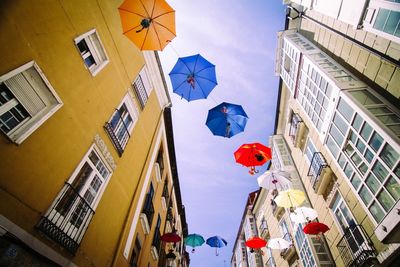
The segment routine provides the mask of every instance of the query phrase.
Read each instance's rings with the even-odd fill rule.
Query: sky
[[[247,168],[235,162],[233,153],[243,144],[258,142],[268,146],[268,137],[273,134],[278,90],[278,78],[274,74],[274,65],[278,31],[283,30],[285,17],[285,8],[281,0],[166,0],[176,11],[176,27],[177,37],[159,54],[161,59],[172,102],[172,113],[175,147],[182,200],[185,207],[189,233],[201,234],[205,239],[215,235],[222,236],[229,244],[219,250],[219,256],[215,256],[215,249],[205,244],[196,248],[195,253],[190,253],[191,247],[186,247],[190,255],[190,267],[215,267],[230,266],[233,248],[249,193],[258,190],[257,175],[250,175]],[[189,102],[173,93],[169,74],[178,58],[199,54],[215,65],[218,84],[206,99],[197,100]],[[230,138],[214,136],[205,124],[208,110],[223,102],[228,102],[242,105],[249,118],[245,131]],[[266,170],[266,166],[262,166],[259,174]]]

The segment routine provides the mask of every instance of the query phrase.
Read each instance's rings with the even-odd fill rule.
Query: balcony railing
[[[305,140],[303,140],[304,133],[306,132],[306,127],[303,121],[300,116],[296,113],[295,112],[292,116],[290,123],[289,134],[295,147],[301,147],[302,143],[304,143]]]
[[[289,248],[283,249],[281,253],[280,254],[283,258],[287,260],[291,258],[292,258],[292,256],[296,254],[296,250],[294,246],[293,247],[293,243],[291,235],[288,233],[286,233],[283,237],[283,239],[289,242],[290,242],[290,244]]]
[[[269,230],[267,225],[267,221],[265,220],[264,219],[261,223],[260,228],[261,236],[265,239],[269,238],[270,234],[269,236]]]
[[[104,128],[107,133],[109,136],[114,146],[117,151],[119,156],[122,156],[122,154],[127,143],[130,137],[129,131],[126,124],[121,116],[121,115],[118,109],[115,114],[110,123],[108,122],[105,123]]]
[[[61,194],[51,209],[47,212],[45,216],[42,216],[37,226],[38,229],[50,238],[68,250],[74,256],[90,222],[95,212],[83,197],[78,194],[78,193],[70,184],[66,183]]]
[[[270,257],[267,261],[265,265],[267,267],[276,267],[276,265],[275,261],[273,257]]]
[[[307,175],[312,177],[311,180],[311,185],[312,183],[314,190],[315,188],[315,186],[320,178],[321,173],[323,169],[324,168],[328,166],[323,156],[320,152],[315,152],[312,158],[310,166]]]
[[[377,257],[377,253],[374,247],[372,242],[368,236],[364,229],[361,225],[355,225],[347,228],[343,236],[339,241],[337,245],[338,250],[341,257],[346,267],[352,267],[371,266],[379,264]]]
[[[143,213],[146,215],[149,226],[150,227],[151,227],[153,218],[154,216],[154,208],[152,200],[152,197],[150,193],[149,192],[146,196],[146,198],[145,203],[143,207],[142,212]]]

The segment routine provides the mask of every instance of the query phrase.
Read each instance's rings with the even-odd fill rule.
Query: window
[[[295,240],[299,249],[300,249],[300,258],[304,266],[312,267],[316,267],[318,265],[317,264],[314,257],[313,252],[311,248],[309,240],[308,240],[303,231],[303,227],[301,224],[296,227],[295,236]]]
[[[98,204],[111,175],[111,169],[105,163],[93,145],[65,185],[51,207],[46,213],[39,223],[39,229],[50,237],[64,246],[74,254],[84,234]]]
[[[314,144],[313,143],[310,137],[308,137],[307,142],[307,144],[305,148],[305,152],[304,152],[309,163],[311,163],[313,157],[315,152],[317,152],[317,151]]]
[[[130,264],[131,267],[137,267],[139,257],[141,249],[142,246],[138,236],[137,236],[135,240],[135,242],[131,257]]]
[[[78,37],[74,40],[77,48],[83,60],[85,65],[94,77],[108,62],[109,62],[105,51],[98,35],[95,29],[94,29]]]
[[[132,85],[133,87],[141,107],[143,109],[148,100],[149,95],[151,91],[151,85],[147,74],[145,66],[140,72],[138,76],[135,80]]]
[[[9,139],[18,144],[22,143],[27,137],[41,125],[62,106],[62,102],[40,69],[34,61],[28,63],[0,77],[0,129]]]
[[[380,8],[376,17],[374,24],[373,23],[373,28],[395,36],[400,38],[400,28],[399,24],[400,20],[400,11],[396,10],[392,10]]]
[[[124,98],[118,109],[116,109],[109,122],[105,123],[105,128],[113,143],[119,155],[121,156],[130,137],[133,127],[137,120],[137,114],[135,106],[132,97],[128,94]]]
[[[149,190],[146,196],[145,202],[143,207],[142,212],[143,213],[146,215],[149,228],[151,228],[153,218],[154,214],[153,198],[154,194],[154,188],[151,182],[150,185]]]
[[[154,233],[152,244],[156,249],[158,254],[160,254],[161,244],[161,236],[160,232],[161,222],[161,218],[159,214],[158,214],[156,226]]]

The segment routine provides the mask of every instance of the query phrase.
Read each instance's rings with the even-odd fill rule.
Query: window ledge
[[[140,215],[140,220],[144,234],[146,235],[149,234],[150,230],[150,228],[146,214],[142,213]]]

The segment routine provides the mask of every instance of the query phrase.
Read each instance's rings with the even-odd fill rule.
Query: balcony
[[[291,243],[290,247],[285,249],[280,253],[281,257],[287,261],[291,261],[289,260],[292,259],[293,256],[297,255],[296,248],[294,247],[291,235],[288,233],[286,233],[282,238]]]
[[[271,202],[272,212],[275,217],[279,220],[283,214],[284,210],[284,208],[277,205],[275,201],[274,200],[275,198],[278,194],[278,190],[274,189],[272,192],[272,197]]]
[[[266,267],[276,267],[276,264],[274,258],[271,256],[267,261],[265,264]]]
[[[302,149],[305,143],[306,138],[308,130],[305,124],[301,118],[297,113],[293,113],[290,124],[289,132],[289,136],[291,137],[294,146]]]
[[[144,205],[142,211],[141,215],[140,213],[140,218],[143,230],[144,233],[147,234],[150,232],[150,229],[152,222],[154,214],[154,207],[152,201],[152,196],[148,193],[146,196],[145,204]]]
[[[316,194],[321,195],[326,195],[330,192],[327,192],[327,188],[331,185],[334,176],[331,169],[320,152],[315,152],[312,159],[311,164],[308,171],[308,176],[311,176],[311,183],[314,190]]]
[[[104,128],[111,140],[120,157],[122,156],[125,147],[130,137],[130,135],[127,126],[121,115],[118,109],[110,123],[108,122],[105,123]]]
[[[379,266],[379,262],[377,259],[377,253],[374,247],[372,242],[365,231],[361,225],[355,225],[347,228],[343,236],[339,241],[337,245],[338,250],[341,257],[346,267],[354,267]]]
[[[268,239],[270,236],[269,230],[267,224],[266,220],[264,220],[261,222],[260,229],[261,237],[264,239]]]
[[[48,211],[45,216],[42,216],[37,226],[38,229],[47,236],[68,250],[71,254],[75,255],[81,241],[94,213],[94,211],[84,198],[78,194],[70,184],[66,183],[59,198],[56,201],[51,210]]]

